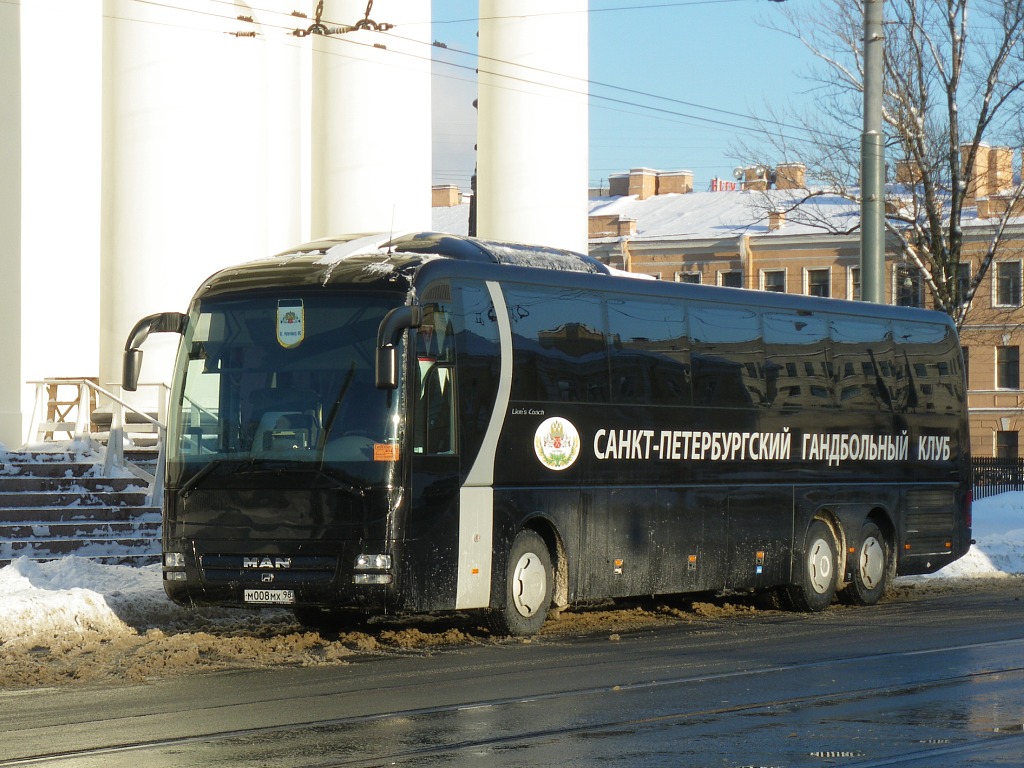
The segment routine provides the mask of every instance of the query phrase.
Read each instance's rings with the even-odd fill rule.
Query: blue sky
[[[799,77],[813,65],[812,58],[798,41],[763,26],[784,4],[760,0],[590,0],[590,81],[628,90],[591,86],[590,129],[590,183],[595,186],[611,174],[642,166],[665,170],[692,170],[696,189],[706,189],[712,177],[729,178],[737,162],[730,151],[737,137],[751,134],[744,130],[765,103],[808,103],[811,84]],[[475,131],[473,57],[435,49],[435,59],[471,67],[460,69],[434,64],[434,181],[468,187]],[[474,51],[478,0],[433,0],[434,39],[459,50]],[[814,4],[819,0],[785,0],[789,7]],[[639,95],[637,91],[664,98]]]

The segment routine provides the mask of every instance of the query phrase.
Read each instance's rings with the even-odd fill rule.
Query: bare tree
[[[887,229],[908,262],[918,268],[937,308],[949,313],[960,326],[964,323],[976,290],[1008,238],[1008,220],[1021,213],[1022,185],[1004,172],[998,189],[989,189],[989,145],[1022,146],[1024,98],[1024,0],[885,0],[885,76],[883,114],[886,130],[887,184]],[[796,219],[815,195],[831,194],[859,202],[859,137],[862,121],[864,71],[863,50],[864,0],[818,0],[809,6],[784,7],[777,29],[800,40],[813,53],[819,66],[805,75],[815,92],[814,110],[800,115],[766,114],[759,126],[766,141],[738,146],[735,153],[743,162],[804,162],[812,186],[792,207],[791,214]],[[973,200],[984,192],[993,196],[995,214],[989,221],[982,255],[972,250],[976,267],[969,281],[958,279],[965,245],[962,224],[966,215],[974,218]],[[833,226],[819,216],[806,222],[823,227]]]

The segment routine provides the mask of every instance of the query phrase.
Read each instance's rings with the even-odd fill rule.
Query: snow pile
[[[137,567],[100,564],[84,558],[68,557],[61,560],[39,563],[23,558],[0,570],[0,647],[47,642],[50,638],[96,634],[111,636],[135,635],[141,628],[212,624],[246,625],[257,619],[253,612],[234,609],[205,609],[201,612],[189,611],[174,605],[165,596],[162,588],[160,565]],[[994,496],[974,504],[974,536],[977,542],[968,555],[928,578],[966,578],[1024,574],[1024,491]]]
[[[135,633],[118,614],[118,608],[129,607],[131,613],[153,613],[157,615],[169,604],[162,592],[159,566],[135,568],[129,566],[103,565],[81,557],[69,557],[59,560],[39,563],[23,557],[0,570],[0,634],[0,644],[18,644],[69,633],[84,634],[92,632],[115,636]]]
[[[1024,492],[1010,492],[975,501],[973,508],[973,524],[972,535],[977,542],[966,555],[928,578],[966,578],[978,576],[994,576],[1014,574],[1024,574]]]

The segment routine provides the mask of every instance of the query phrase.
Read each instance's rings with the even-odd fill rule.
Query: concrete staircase
[[[45,560],[74,555],[110,562],[142,565],[159,561],[161,524],[159,508],[150,504],[149,490],[144,481],[125,470],[115,473],[122,476],[103,476],[103,454],[90,445],[84,449],[70,450],[0,452],[0,567],[19,557]],[[157,456],[156,451],[131,451],[130,461],[153,472]]]

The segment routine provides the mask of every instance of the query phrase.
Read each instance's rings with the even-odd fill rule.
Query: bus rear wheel
[[[876,604],[888,588],[892,567],[894,563],[890,543],[877,525],[868,520],[862,527],[859,540],[854,557],[852,579],[840,594],[840,599],[846,604],[867,606]]]
[[[510,548],[507,562],[504,595],[504,605],[491,612],[491,628],[498,634],[520,636],[536,634],[545,621],[552,601],[553,574],[551,557],[546,544],[541,536],[530,530],[523,530],[517,534]]]
[[[787,603],[797,610],[808,612],[817,612],[826,609],[832,602],[836,595],[838,562],[838,544],[835,536],[830,527],[817,519],[808,528],[797,582],[787,588]]]

